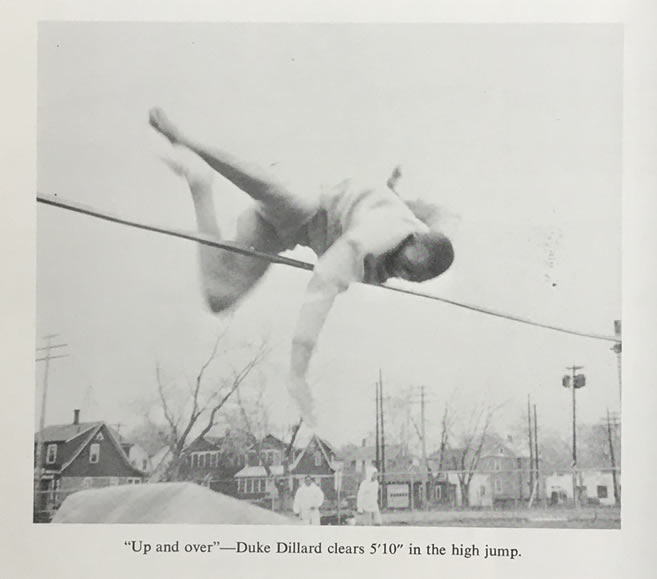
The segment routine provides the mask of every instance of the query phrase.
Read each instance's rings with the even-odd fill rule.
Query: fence
[[[521,468],[454,470],[433,474],[421,471],[378,473],[380,488],[379,503],[383,510],[415,510],[505,508],[572,503],[575,495],[581,505],[620,505],[620,469],[602,468],[547,470],[537,473]],[[291,510],[291,500],[304,475],[276,477],[235,485],[235,481],[212,480],[208,486],[222,493],[233,483],[232,491],[225,493],[276,510]],[[336,474],[311,474],[326,496],[323,509],[329,512],[340,510],[355,510],[358,489],[364,475],[358,471],[343,471]],[[288,501],[281,500],[277,493],[280,488],[286,488]],[[573,476],[577,479],[573,487]],[[272,483],[267,487],[266,479]]]
[[[616,506],[620,504],[620,469],[602,468],[544,470],[532,481],[528,469],[502,469],[463,471],[447,471],[433,475],[421,471],[378,473],[380,487],[379,504],[384,511],[407,511],[500,508],[543,505],[574,504],[573,495],[580,506],[593,505]],[[289,475],[262,479],[269,484],[239,486],[235,479],[204,479],[196,482],[219,492],[277,511],[291,511],[293,497],[305,475]],[[321,510],[324,517],[341,521],[355,513],[357,506],[357,492],[364,475],[358,471],[339,471],[335,474],[311,474],[324,493],[325,500]],[[69,495],[81,488],[39,490],[34,492],[34,522],[48,522],[56,510]],[[278,489],[285,489],[285,496],[281,497]],[[259,492],[240,492],[255,489]]]

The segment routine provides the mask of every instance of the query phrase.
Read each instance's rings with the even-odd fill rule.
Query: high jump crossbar
[[[232,242],[221,240],[213,236],[196,232],[190,232],[173,228],[144,223],[133,219],[128,219],[82,204],[61,198],[55,195],[37,193],[37,202],[111,222],[187,240],[248,256],[266,260],[273,263],[310,271],[315,267],[310,263],[241,246]],[[375,287],[380,287],[387,290],[441,302],[480,313],[534,326],[588,338],[620,343],[620,337],[586,332],[534,321],[529,318],[514,315],[499,311],[438,296],[434,294],[398,287],[388,284],[378,286],[371,284]]]

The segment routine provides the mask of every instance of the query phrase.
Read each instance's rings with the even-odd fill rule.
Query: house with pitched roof
[[[285,480],[293,496],[305,476],[309,474],[322,489],[327,500],[332,500],[336,497],[335,482],[336,474],[341,468],[341,462],[337,460],[336,450],[327,442],[314,434],[303,450],[293,449],[288,469],[284,463],[288,445],[273,435],[266,435],[258,445],[253,444],[246,455],[245,466],[234,475],[237,482],[237,496],[242,499],[258,501],[279,496],[275,483]]]
[[[180,473],[184,479],[194,481],[221,493],[233,496],[237,496],[237,485],[234,477],[237,472],[245,466],[244,447],[246,443],[243,437],[228,432],[223,436],[206,435],[195,439],[184,451],[183,462]]]
[[[69,424],[51,425],[36,434],[34,452],[38,483],[37,495],[35,499],[35,511],[47,510],[65,498],[68,494],[82,489],[123,484],[135,484],[143,482],[144,472],[134,466],[123,449],[120,435],[103,421],[81,423],[79,410],[75,410],[73,422]],[[40,466],[36,464],[37,448],[40,443],[42,447]]]
[[[242,499],[256,501],[269,496],[275,496],[277,492],[274,479],[285,476],[284,462],[288,444],[269,433],[257,444],[252,439],[244,458],[244,466],[234,476],[237,486],[237,496]],[[292,452],[295,457],[297,451],[293,449]]]
[[[314,434],[304,449],[298,455],[290,468],[290,475],[292,479],[292,489],[294,494],[305,477],[309,474],[320,487],[324,493],[326,500],[334,500],[336,496],[336,476],[341,476],[342,462],[337,459],[337,454],[333,447],[325,440]]]
[[[509,435],[505,437],[493,434],[488,434],[483,444],[479,458],[476,462],[468,488],[467,504],[474,507],[512,506],[528,502],[533,494],[534,500],[544,497],[545,483],[542,477],[539,481],[533,481],[532,467],[525,441],[518,440]],[[445,450],[442,469],[437,466],[437,453],[431,454],[432,463],[441,476],[445,475],[449,483],[455,485],[456,493],[456,504],[461,505],[465,503],[462,494],[463,490],[459,482],[460,477],[469,476],[460,469],[468,466],[470,459],[466,460],[464,466],[462,460],[464,453],[472,451],[462,448],[450,448]],[[539,459],[539,471],[543,462]]]

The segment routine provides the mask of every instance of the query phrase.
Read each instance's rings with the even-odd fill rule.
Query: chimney
[[[80,411],[79,409],[74,409],[74,416],[73,425],[79,425]]]

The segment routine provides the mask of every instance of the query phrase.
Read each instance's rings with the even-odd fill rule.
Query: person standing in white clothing
[[[319,509],[324,501],[324,495],[322,491],[309,475],[307,475],[297,491],[295,495],[293,506],[294,513],[297,514],[304,523],[312,525],[320,525],[320,513]]]
[[[369,466],[366,470],[366,477],[360,484],[357,497],[357,509],[359,516],[359,520],[362,525],[381,525],[382,521],[378,503],[378,499],[379,485],[377,476],[378,472],[376,468]]]

